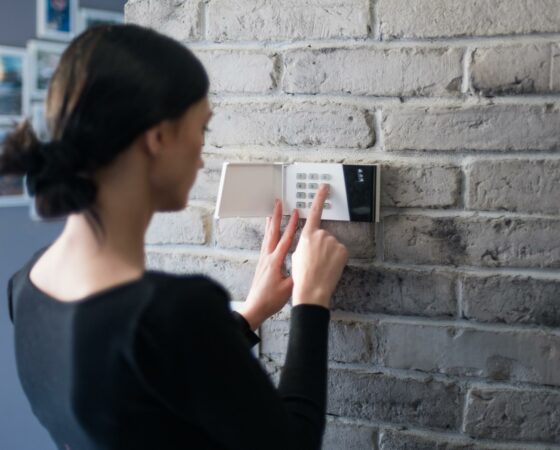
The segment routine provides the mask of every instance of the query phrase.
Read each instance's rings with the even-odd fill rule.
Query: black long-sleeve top
[[[43,253],[43,248],[9,280],[8,299],[15,332],[15,349],[19,378],[35,415],[48,430],[60,450],[123,450],[220,449],[265,450],[319,449],[325,422],[327,346],[329,311],[321,306],[299,305],[292,308],[290,335],[286,359],[277,390],[249,348],[258,340],[243,317],[230,311],[228,294],[219,284],[204,276],[184,276],[149,270],[139,279],[117,285],[74,302],[62,302],[47,295],[30,282],[29,273],[34,261]]]

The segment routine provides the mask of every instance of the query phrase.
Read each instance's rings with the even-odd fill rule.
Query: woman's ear
[[[163,123],[159,123],[161,124],[156,125],[149,129],[144,132],[144,138],[147,150],[150,156],[155,157],[160,155],[164,149],[165,139],[165,132],[164,128]]]

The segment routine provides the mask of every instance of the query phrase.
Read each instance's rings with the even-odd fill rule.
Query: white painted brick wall
[[[303,103],[281,102],[274,103],[224,104],[216,104],[214,117],[212,121],[212,131],[208,136],[208,140],[211,145],[222,146],[248,145],[271,146],[285,145],[292,146],[365,148],[373,145],[374,140],[371,122],[366,109],[340,104],[307,102]]]
[[[284,92],[309,94],[322,93],[348,93],[356,95],[433,96],[458,95],[461,86],[463,50],[458,48],[384,48],[378,49],[374,47],[365,49],[334,49],[324,48],[312,51],[304,50],[289,52],[285,55]]]
[[[201,51],[194,52],[201,60],[210,75],[211,92],[221,92],[266,93],[276,88],[276,73],[275,69],[276,59],[274,55],[266,52],[214,51]]]
[[[551,55],[557,50],[558,42],[552,43],[540,43],[522,44],[485,48],[478,48],[473,52],[471,65],[472,75],[472,85],[474,90],[485,95],[508,94],[524,94],[557,92],[560,84],[557,78],[559,74],[552,70],[553,59]]]
[[[342,2],[327,0],[238,0],[234,2],[227,0],[208,0],[208,36],[210,40],[223,41],[232,40],[245,41],[284,40],[314,38],[330,38],[365,37],[367,34],[369,6],[367,0],[349,0]]]
[[[126,22],[134,23],[155,29],[178,40],[198,39],[201,35],[202,0],[132,0],[125,3],[125,14]]]
[[[463,0],[459,1],[447,0],[379,0],[378,13],[381,23],[381,30],[384,37],[391,38],[416,37],[422,38],[460,36],[480,36],[557,32],[560,27],[560,11],[556,0]]]
[[[215,113],[204,154],[205,168],[200,171],[186,211],[156,216],[147,233],[147,266],[176,273],[204,273],[223,283],[234,300],[243,301],[249,289],[263,233],[264,219],[211,219],[223,161],[314,161],[382,164],[382,221],[377,225],[323,222],[350,250],[351,260],[333,297],[329,345],[329,413],[323,448],[329,450],[433,450],[560,450],[560,334],[560,2],[553,0],[132,0],[126,4],[126,20],[152,27],[187,44],[202,60],[211,78],[211,101]],[[276,383],[285,357],[290,311],[289,304],[262,327],[261,362]]]
[[[557,150],[560,146],[559,141],[560,107],[556,102],[536,105],[498,105],[453,107],[426,107],[422,108],[412,107],[387,108],[383,124],[385,144],[387,150],[446,150],[451,151],[474,150],[516,151],[529,150]]]
[[[476,161],[465,168],[467,182],[466,195],[466,208],[477,210],[501,210],[560,215],[560,164],[560,160],[542,159],[509,159],[511,160]]]

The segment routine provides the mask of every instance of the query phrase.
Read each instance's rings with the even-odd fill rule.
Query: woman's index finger
[[[317,192],[310,210],[303,230],[310,229],[316,229],[320,227],[321,218],[325,202],[327,198],[330,189],[328,184],[321,184]]]

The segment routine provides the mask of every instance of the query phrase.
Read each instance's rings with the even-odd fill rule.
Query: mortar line
[[[381,25],[379,16],[378,11],[379,4],[379,0],[370,0],[370,10],[371,32],[370,37],[377,41],[381,41],[382,39],[380,25]]]
[[[550,46],[550,65],[549,84],[549,88],[550,92],[552,92],[554,88],[554,64],[555,62],[554,53],[555,44],[551,43]]]
[[[394,422],[389,422],[381,420],[370,420],[353,417],[341,416],[332,416],[327,413],[327,421],[329,422],[350,425],[366,426],[375,428],[380,434],[386,431],[395,431],[407,435],[411,435],[435,440],[440,439],[446,440],[452,443],[471,445],[474,444],[480,444],[485,446],[483,450],[510,450],[513,445],[516,449],[521,445],[525,448],[528,444],[527,450],[552,450],[560,449],[558,445],[534,441],[497,441],[489,439],[479,438],[472,438],[458,430],[453,430],[449,431],[427,427],[423,427],[418,424],[411,425],[408,423],[404,427]]]
[[[201,9],[199,13],[200,17],[201,36],[204,42],[207,42],[207,38],[208,32],[207,28],[208,20],[208,12],[207,1],[203,1],[199,4]],[[191,45],[188,46],[191,47]]]
[[[553,150],[519,151],[512,153],[503,150],[497,151],[484,150],[458,151],[451,150],[433,151],[424,151],[398,150],[386,151],[375,146],[367,150],[354,148],[321,148],[321,158],[324,163],[331,159],[343,160],[350,163],[392,163],[405,165],[412,164],[430,167],[430,163],[439,163],[459,168],[464,165],[482,161],[514,161],[518,160],[541,161],[560,161],[560,152]],[[251,161],[287,161],[294,158],[303,161],[316,161],[315,154],[304,153],[300,147],[294,146],[290,147],[282,146],[271,147],[238,145],[230,147],[210,147],[205,149],[204,156],[209,159],[223,160],[225,158],[236,158],[251,153]]]
[[[472,59],[474,54],[474,50],[470,47],[467,47],[464,51],[463,57],[462,61],[463,75],[461,90],[462,94],[469,94],[471,89],[471,82],[470,67]]]
[[[448,47],[455,48],[469,46],[483,47],[504,46],[545,43],[547,41],[556,41],[560,39],[560,33],[543,33],[512,35],[481,36],[469,37],[448,37],[417,39],[406,38],[398,39],[384,39],[379,29],[379,36],[361,37],[352,37],[346,38],[342,37],[325,39],[321,38],[302,39],[294,41],[290,39],[280,40],[272,40],[261,42],[242,40],[235,40],[219,42],[207,41],[199,42],[183,41],[187,45],[192,48],[223,49],[251,49],[268,50],[275,49],[284,50],[332,48],[350,49],[359,48],[393,48],[397,49],[405,47],[434,48]],[[373,10],[377,17],[377,4]],[[376,19],[380,26],[380,21],[378,17]]]
[[[476,322],[464,319],[443,318],[407,315],[394,315],[378,313],[357,313],[341,311],[334,309],[331,314],[333,321],[347,322],[358,322],[379,325],[387,324],[392,325],[400,325],[415,326],[437,328],[451,328],[465,330],[472,330],[480,332],[501,333],[535,334],[538,335],[544,333],[551,336],[560,337],[560,330],[555,326],[513,324]]]
[[[463,407],[461,413],[461,417],[460,432],[462,433],[466,433],[466,420],[468,413],[468,402],[469,394],[472,390],[472,387],[467,387],[467,388],[463,396]]]
[[[453,383],[465,390],[472,388],[502,390],[514,392],[525,392],[529,391],[546,392],[552,392],[560,394],[560,386],[545,385],[533,382],[510,380],[510,383],[473,376],[465,376],[446,374],[435,372],[421,372],[416,370],[400,369],[393,368],[364,363],[340,363],[330,361],[328,364],[328,369],[346,372],[355,372],[367,375],[378,375],[380,374],[393,377],[400,380],[412,380],[420,382],[424,382],[431,379],[441,383]]]
[[[282,92],[270,94],[238,93],[215,93],[211,96],[217,102],[225,105],[238,104],[250,104],[254,103],[271,104],[282,102],[289,102],[295,104],[312,103],[318,105],[327,105],[335,103],[365,108],[371,108],[373,102],[378,106],[387,106],[405,110],[409,107],[421,109],[444,108],[453,108],[460,107],[464,109],[500,106],[541,106],[560,102],[560,94],[554,93],[544,95],[540,94],[510,95],[498,97],[469,96],[419,97],[343,93],[327,93],[305,94],[299,93],[289,94]]]
[[[362,267],[381,270],[405,270],[417,272],[430,272],[447,273],[451,275],[462,275],[478,277],[500,276],[505,277],[525,277],[534,279],[540,281],[556,281],[560,282],[560,269],[524,268],[465,266],[449,266],[433,264],[420,265],[389,262],[385,261],[380,264],[374,263],[367,264],[363,263],[357,263],[351,260],[352,266],[357,267]]]
[[[447,218],[451,217],[458,218],[468,218],[475,219],[479,218],[486,219],[502,219],[509,218],[513,219],[548,220],[560,221],[560,215],[556,214],[529,213],[506,211],[488,211],[472,210],[454,209],[450,208],[446,209],[442,209],[406,207],[401,208],[387,206],[383,208],[382,217],[394,215],[423,216],[433,218]]]
[[[464,320],[463,312],[463,283],[459,276],[458,275],[454,282],[455,293],[457,304],[457,320]]]

